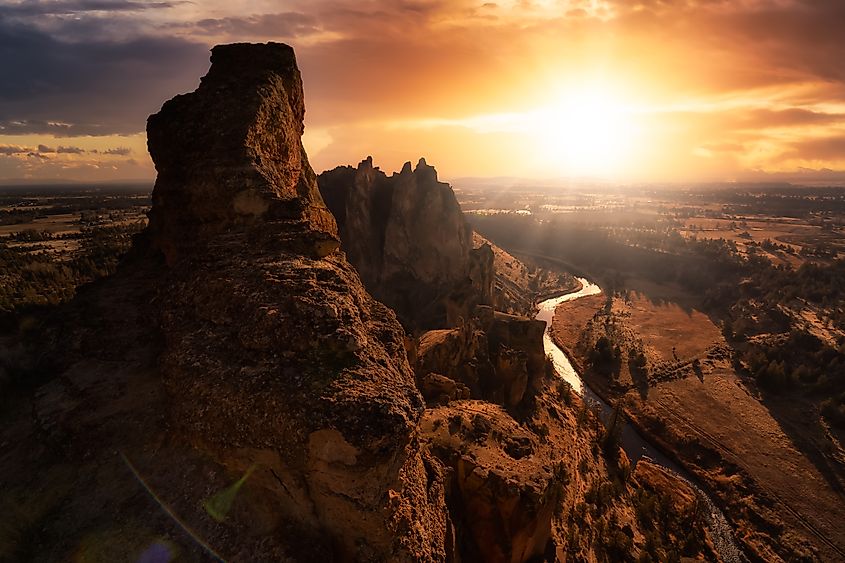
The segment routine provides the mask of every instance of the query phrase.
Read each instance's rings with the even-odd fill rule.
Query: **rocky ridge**
[[[438,180],[436,170],[421,158],[414,168],[408,161],[400,172],[388,176],[374,165],[370,156],[356,167],[346,166],[323,172],[318,179],[321,193],[337,220],[344,251],[359,272],[366,287],[375,297],[392,308],[408,330],[436,328],[457,323],[459,318],[467,318],[476,304],[492,305],[494,279],[490,248],[473,248],[472,231],[462,214],[450,186]]]
[[[182,434],[223,461],[245,450],[279,452],[275,463],[264,463],[289,501],[291,519],[328,531],[347,558],[410,558],[433,549],[432,557],[443,557],[446,517],[436,492],[426,489],[438,476],[426,474],[424,456],[414,436],[422,405],[404,352],[402,331],[391,312],[368,295],[338,247],[335,221],[323,204],[302,144],[304,105],[301,82],[291,48],[272,44],[259,48],[248,45],[221,46],[212,50],[212,67],[195,93],[173,98],[147,123],[150,151],[158,171],[148,235],[153,249],[161,249],[171,267],[164,293],[170,297],[160,313],[166,345],[160,360],[165,385],[172,398],[171,411]],[[430,523],[432,535],[422,535],[409,519],[412,511]],[[207,149],[200,155],[180,150],[187,137]],[[211,203],[182,206],[181,201]]]
[[[60,331],[80,327],[59,353],[60,375],[35,395],[36,425],[74,444],[65,463],[107,465],[124,479],[133,473],[119,461],[126,459],[166,506],[178,506],[178,513],[225,558],[251,553],[258,559],[310,559],[309,545],[318,534],[332,557],[351,560],[445,560],[449,525],[444,502],[442,469],[419,444],[416,428],[424,406],[404,349],[404,333],[393,312],[370,296],[339,248],[335,220],[324,205],[301,142],[304,108],[301,80],[292,48],[280,44],[215,46],[211,68],[195,92],[170,99],[148,122],[149,148],[158,172],[149,224],[117,276],[93,287],[68,307]],[[201,509],[218,481],[233,480],[254,467],[241,496],[255,500],[254,509],[216,523]],[[103,359],[117,374],[108,385],[108,393],[121,397],[137,385],[147,385],[151,392],[125,399],[124,412],[97,408],[100,385],[88,380],[108,369],[97,361],[109,339],[122,354]],[[107,495],[105,502],[133,511],[143,489],[137,486]],[[64,538],[98,526],[94,515],[79,509]],[[114,314],[140,319],[133,331],[121,323],[107,334],[97,326]],[[93,307],[88,319],[80,319],[79,309],[107,300],[115,309]],[[140,434],[123,424],[130,419],[146,431]],[[54,545],[56,559],[62,559],[60,546]],[[125,341],[141,331],[145,338]]]

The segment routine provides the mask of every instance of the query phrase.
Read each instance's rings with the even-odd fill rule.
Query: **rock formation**
[[[468,388],[471,397],[485,400],[502,405],[515,412],[541,390],[548,374],[542,340],[545,323],[493,311],[490,307],[480,306],[476,311],[477,316],[455,328],[428,331],[420,337],[415,367],[418,379],[425,378],[431,373],[441,374]],[[439,398],[428,395],[423,387],[423,394],[426,399]]]
[[[550,540],[553,517],[563,498],[562,466],[555,464],[555,456],[532,429],[520,425],[497,405],[478,400],[448,407],[440,407],[427,411],[422,423],[422,429],[433,450],[452,470],[448,498],[450,507],[459,525],[461,550],[468,560],[496,563],[515,563],[544,558]]]
[[[212,50],[212,67],[196,92],[172,99],[148,123],[149,148],[159,173],[154,192],[149,231],[151,246],[164,252],[172,268],[161,319],[167,345],[161,357],[162,375],[171,397],[173,415],[183,433],[224,460],[236,450],[266,451],[274,461],[265,464],[289,499],[290,518],[327,531],[346,558],[414,559],[420,552],[443,558],[446,517],[436,492],[426,488],[432,482],[414,433],[422,405],[404,352],[402,331],[391,311],[367,295],[351,265],[339,253],[335,222],[323,203],[300,139],[303,129],[304,108],[301,81],[291,48],[272,44],[264,46],[225,45]],[[424,534],[409,520],[413,511],[431,526]]]
[[[516,315],[529,316],[535,313],[535,303],[555,295],[580,287],[580,283],[570,274],[539,267],[535,264],[530,266],[515,257],[477,232],[473,232],[473,246],[478,250],[489,247],[492,252],[492,260],[488,257],[484,260],[492,262],[493,284],[493,306],[498,311]]]
[[[304,111],[302,86],[292,48],[280,44],[215,46],[211,68],[195,92],[170,99],[148,122],[149,148],[158,172],[149,226],[117,276],[100,284],[70,306],[68,316],[78,308],[108,300],[114,310],[92,307],[90,321],[72,321],[88,332],[73,335],[62,358],[65,368],[35,402],[40,424],[67,445],[83,437],[93,447],[86,455],[128,478],[136,469],[163,503],[173,507],[223,557],[268,560],[330,557],[345,560],[445,560],[450,526],[444,500],[442,469],[420,445],[416,429],[424,406],[404,349],[404,333],[393,312],[370,296],[339,248],[335,221],[324,205],[301,142]],[[225,474],[233,481],[253,467],[241,497],[249,500],[220,525],[211,521],[201,508]],[[95,362],[103,345],[122,352],[113,361],[107,394],[90,378],[107,370]],[[110,411],[96,407],[108,397],[119,397],[146,386],[151,390]],[[110,502],[131,512],[144,490],[135,486],[128,500],[116,492]],[[144,320],[108,333],[96,327],[113,325],[104,314]],[[96,524],[80,511],[76,531]],[[307,550],[317,536],[323,538],[314,554]],[[134,420],[141,433],[125,427],[123,421]],[[125,468],[118,451],[132,462]]]
[[[494,312],[492,308],[497,277],[494,267],[495,251],[486,240],[473,249],[473,237],[450,185],[437,181],[436,171],[422,159],[413,171],[409,162],[400,172],[389,177],[373,165],[370,157],[357,167],[339,167],[319,175],[319,184],[328,206],[337,216],[343,249],[360,273],[366,287],[372,294],[397,311],[408,329],[434,328],[420,337],[415,366],[419,386],[427,400],[441,403],[444,397],[461,397],[458,386],[468,389],[471,397],[493,401],[514,411],[540,389],[545,372],[542,338],[544,323]]]
[[[436,170],[421,159],[414,169],[408,161],[401,171],[389,177],[373,165],[372,158],[366,158],[356,169],[349,166],[336,168],[319,175],[319,186],[327,205],[337,219],[344,251],[361,276],[366,287],[375,297],[394,309],[406,328],[438,328],[457,321],[461,316],[469,314],[476,304],[492,304],[492,254],[487,250],[473,250],[472,233],[449,185],[438,181]]]
[[[290,499],[290,518],[327,530],[347,558],[408,558],[426,548],[443,557],[446,518],[441,506],[427,498],[425,464],[414,434],[422,406],[404,352],[402,331],[391,312],[367,294],[349,263],[334,251],[338,245],[335,222],[323,203],[302,145],[304,107],[301,82],[292,49],[282,45],[228,45],[212,50],[212,67],[196,92],[174,98],[149,120],[149,147],[159,174],[154,192],[149,234],[152,247],[163,251],[172,267],[162,319],[167,344],[161,359],[164,382],[173,399],[173,414],[186,437],[224,457],[233,449],[276,452],[276,463],[266,464]],[[435,542],[404,521],[412,507],[419,513],[431,512]],[[189,138],[194,149],[182,150]]]

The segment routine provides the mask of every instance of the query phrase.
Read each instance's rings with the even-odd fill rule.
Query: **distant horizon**
[[[479,188],[547,189],[570,189],[574,190],[594,188],[615,189],[627,188],[634,189],[729,189],[733,188],[788,189],[802,190],[831,188],[845,190],[845,180],[838,183],[821,181],[815,182],[791,182],[783,180],[656,182],[640,182],[632,183],[611,181],[598,178],[531,178],[512,176],[469,176],[453,178],[438,177],[440,181],[447,183],[455,189]],[[16,179],[0,179],[0,193],[27,189],[72,187],[81,189],[119,187],[133,188],[146,187],[151,191],[154,187],[155,179],[78,180],[69,179]],[[387,174],[396,173],[400,170],[392,171],[381,168]],[[317,171],[318,175],[325,171]]]

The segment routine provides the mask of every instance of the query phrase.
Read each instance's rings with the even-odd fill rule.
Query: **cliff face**
[[[472,249],[472,234],[449,185],[438,181],[435,169],[421,159],[414,169],[407,162],[401,172],[388,176],[373,166],[372,158],[360,162],[357,169],[347,166],[325,172],[319,176],[320,189],[327,204],[337,219],[344,250],[371,294],[395,310],[406,328],[429,328],[445,326],[470,313],[474,304],[492,304],[492,256]]]
[[[446,516],[436,491],[427,490],[429,480],[414,432],[423,406],[404,352],[402,330],[391,311],[370,297],[343,255],[335,253],[338,244],[334,219],[324,205],[301,143],[304,109],[301,81],[292,50],[285,45],[225,45],[212,50],[212,67],[196,92],[174,98],[148,121],[149,148],[159,173],[154,192],[149,234],[153,248],[162,250],[172,267],[161,319],[166,342],[160,364],[177,426],[192,441],[223,459],[243,450],[275,452],[266,468],[290,500],[290,518],[328,531],[348,558],[411,558],[409,547],[443,557]],[[405,521],[413,510],[432,526],[433,539]],[[189,139],[195,148],[181,149]]]
[[[66,467],[74,467],[73,487],[64,490],[67,517],[48,527],[70,542],[49,544],[55,561],[66,559],[72,547],[106,515],[118,521],[126,515],[150,514],[155,533],[169,534],[190,553],[192,544],[159,507],[151,507],[134,475],[201,538],[221,557],[248,560],[446,560],[450,525],[444,501],[443,471],[418,442],[417,428],[424,406],[405,353],[403,330],[392,311],[371,297],[339,248],[335,221],[324,205],[301,143],[304,107],[301,83],[292,48],[280,44],[215,46],[210,70],[195,92],[172,98],[148,122],[149,148],[158,172],[149,226],[118,275],[96,286],[69,306],[66,321],[57,328],[63,348],[58,377],[36,395],[33,410],[39,414],[33,434],[47,432],[67,449]],[[215,494],[245,474],[250,475],[233,501],[214,501]],[[32,459],[33,473],[46,475],[44,456]],[[99,508],[78,499],[88,493],[102,496]],[[121,484],[121,488],[103,489],[102,480]]]
[[[301,79],[291,48],[279,44],[259,50],[247,45],[217,46],[212,52],[212,67],[194,93],[175,96],[148,120],[148,147],[158,172],[148,230],[153,246],[162,251],[171,264],[223,232],[248,228],[268,244],[274,244],[280,239],[301,244],[298,250],[310,254],[329,254],[338,241],[335,220],[323,204],[301,141],[305,108]]]
[[[461,397],[467,389],[472,398],[489,400],[514,411],[540,390],[546,373],[542,340],[545,323],[494,312],[491,307],[497,282],[494,247],[485,241],[473,249],[473,236],[450,185],[437,181],[436,170],[421,159],[414,170],[408,162],[400,172],[389,177],[373,166],[372,159],[367,157],[357,168],[339,167],[319,175],[320,190],[337,219],[343,248],[373,295],[396,310],[408,329],[436,328],[420,337],[415,367],[419,386],[429,401],[441,401],[443,397]]]
[[[455,328],[428,331],[420,337],[415,365],[418,381],[428,381],[430,373],[445,377],[467,388],[472,398],[481,399],[501,405],[513,413],[523,412],[537,392],[541,391],[549,375],[547,370],[542,338],[546,323],[496,312],[485,305],[476,309],[477,316]],[[439,388],[421,384],[423,395],[429,402],[442,403]]]

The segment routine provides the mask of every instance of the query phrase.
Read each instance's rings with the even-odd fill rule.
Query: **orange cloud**
[[[789,171],[843,167],[838,140],[845,136],[845,35],[841,31],[845,6],[840,0],[638,0],[500,0],[495,2],[430,0],[292,0],[281,10],[266,9],[265,3],[215,0],[201,3],[160,3],[153,9],[91,14],[73,3],[62,3],[62,14],[0,8],[1,29],[28,61],[19,81],[0,87],[0,143],[15,147],[19,135],[38,133],[46,146],[58,146],[57,136],[71,137],[73,147],[83,135],[112,135],[143,131],[143,113],[154,110],[167,94],[190,89],[204,67],[197,54],[215,42],[282,40],[296,46],[307,95],[307,144],[315,168],[329,168],[371,154],[391,168],[424,154],[446,177],[497,175],[547,176],[587,173],[625,181],[763,178]],[[145,58],[135,50],[157,53],[175,52],[157,79]],[[60,69],[51,53],[68,52],[74,68]],[[127,95],[117,86],[126,73]],[[85,66],[92,59],[105,61],[101,66]],[[110,137],[111,147],[124,145],[118,138]],[[600,158],[604,138],[607,159]]]

